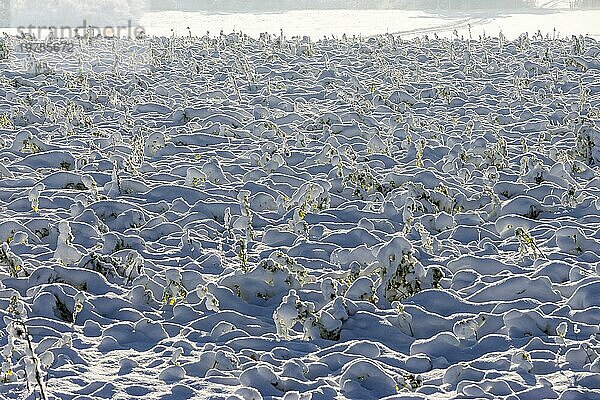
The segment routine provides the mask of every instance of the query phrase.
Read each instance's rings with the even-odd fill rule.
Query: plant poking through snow
[[[290,339],[290,335],[289,332],[297,322],[303,323],[310,315],[314,314],[315,308],[313,303],[307,303],[301,302],[295,290],[291,289],[287,295],[283,297],[282,302],[278,308],[274,311],[273,316],[275,323],[278,336],[284,339]]]
[[[297,190],[289,201],[288,205],[288,209],[295,207],[297,208],[294,214],[294,218],[295,222],[303,220],[307,214],[313,211],[321,211],[329,207],[329,194],[330,184],[326,182],[309,182],[304,184]]]
[[[483,324],[485,323],[486,319],[484,315],[479,315],[479,316],[472,318],[467,319],[456,322],[453,327],[453,332],[455,336],[459,339],[464,340],[479,340],[478,331]]]
[[[251,193],[247,190],[242,190],[238,193],[237,198],[240,204],[241,216],[236,220],[234,224],[234,228],[243,230],[246,234],[246,240],[252,240],[254,235],[252,224],[252,220],[253,214],[250,205],[249,198]]]
[[[27,390],[32,394],[37,392],[42,400],[48,400],[42,369],[48,368],[54,361],[53,355],[49,350],[43,353],[39,356],[34,349],[30,334],[24,321],[22,320],[11,320],[7,320],[8,343],[2,350],[2,354],[7,361],[3,362],[2,369],[4,374],[4,378],[11,381],[21,378],[26,378]],[[10,364],[10,359],[15,356],[24,358],[25,369],[24,373],[20,371],[15,374]]]
[[[1,42],[0,40],[0,60],[5,60],[9,58],[10,52],[10,48],[6,40],[2,40]]]
[[[219,302],[217,297],[213,293],[215,287],[214,283],[210,283],[205,286],[201,286],[197,288],[197,292],[200,298],[205,300],[205,306],[209,311],[218,312],[219,310]]]
[[[585,162],[590,165],[592,165],[600,163],[600,131],[586,124],[584,124],[578,128],[577,133],[576,154]]]
[[[226,276],[221,280],[221,284],[231,289],[239,296],[245,300],[252,303],[256,302],[261,303],[279,294],[286,293],[291,289],[296,289],[301,287],[306,273],[305,269],[291,258],[280,251],[276,251],[267,258],[260,261],[255,267],[250,269],[246,272],[238,269],[231,275]]]
[[[409,374],[401,376],[400,383],[397,387],[397,391],[400,392],[400,388],[409,390],[410,391],[414,391],[423,386],[423,378],[419,375]]]
[[[368,166],[362,166],[356,168],[345,177],[344,178],[344,182],[354,187],[353,194],[358,197],[364,200],[369,195],[375,193],[381,193],[384,197],[394,189],[393,181],[388,184],[382,183],[373,173]]]
[[[207,180],[207,177],[205,173],[199,169],[195,167],[191,167],[187,169],[185,182],[186,186],[195,187],[199,186]]]
[[[74,247],[71,243],[73,237],[71,233],[71,229],[69,223],[66,221],[61,221],[58,226],[59,230],[59,234],[57,242],[57,246],[54,254],[54,258],[58,260],[65,265],[73,265],[80,261],[83,255],[81,252]]]
[[[43,183],[39,183],[36,185],[29,191],[28,196],[29,202],[30,200],[32,210],[37,213],[39,210],[39,199],[41,192],[45,189],[45,185]]]
[[[523,370],[529,373],[533,368],[533,364],[531,359],[531,355],[526,351],[521,350],[515,353],[511,358],[511,363],[515,369],[519,370]]]
[[[1,368],[2,374],[0,377],[0,381],[3,383],[15,382],[17,379],[17,374],[14,373],[11,359],[14,347],[14,341],[9,336],[8,344],[3,348],[1,353],[4,359]],[[8,308],[7,308],[6,312],[17,319],[23,318],[26,314],[26,310],[23,303],[20,298],[18,293],[10,297]]]
[[[424,150],[426,146],[425,140],[421,140],[416,143],[416,166],[421,168],[424,166],[423,162],[423,158]]]
[[[242,272],[247,273],[250,269],[249,265],[248,250],[248,240],[244,237],[240,237],[237,242],[237,256],[240,262]]]
[[[134,279],[141,275],[144,267],[144,259],[137,251],[133,250],[129,250],[123,258],[122,256],[122,263],[118,267],[118,271],[119,275],[125,278],[125,283],[128,284],[132,283]]]
[[[23,260],[17,255],[12,252],[8,243],[4,242],[0,248],[0,265],[6,265],[8,268],[10,276],[16,278],[20,277],[27,276],[27,273],[23,267]]]
[[[119,169],[117,163],[114,163],[113,169],[111,175],[111,181],[105,186],[104,190],[108,197],[116,197],[119,195],[123,194],[123,190],[119,173]]]
[[[74,299],[75,303],[74,302],[73,317],[73,323],[75,323],[77,315],[83,310],[83,306],[86,299],[85,293],[81,291],[76,294],[76,295]]]
[[[90,175],[83,175],[81,179],[81,180],[83,184],[92,194],[94,200],[98,200],[98,190],[96,182],[92,176]]]
[[[398,300],[401,301],[417,293],[425,286],[426,272],[422,264],[414,257],[412,245],[403,237],[398,236],[391,240],[380,249],[377,256],[379,261],[381,280],[378,290],[378,294],[391,302]],[[431,283],[431,287],[436,287],[439,283],[440,277],[435,273]]]
[[[555,337],[555,341],[557,344],[564,345],[565,343],[565,338],[567,331],[567,323],[563,321],[557,326],[556,330],[557,336]]]
[[[277,331],[278,336],[286,340],[291,338],[289,331],[299,322],[303,327],[304,335],[304,340],[313,340],[319,337],[328,340],[339,340],[342,328],[343,322],[348,320],[349,316],[356,312],[356,306],[349,300],[342,297],[337,297],[317,313],[315,311],[315,305],[311,302],[302,302],[297,294],[296,290],[291,289],[288,295],[284,296],[281,304],[275,311],[273,315]]]
[[[519,242],[519,255],[524,256],[530,255],[533,259],[537,259],[539,257],[545,257],[544,253],[540,250],[536,243],[534,238],[522,227],[517,227],[515,230],[515,235]]]
[[[178,301],[184,299],[187,295],[187,291],[182,283],[182,278],[181,274],[178,270],[174,269],[170,269],[166,271],[166,279],[167,283],[164,289],[162,299],[163,304],[174,305]]]
[[[179,348],[174,349],[173,353],[171,357],[171,363],[176,366],[179,366],[180,364],[179,359],[183,353],[183,348],[181,347],[177,347]]]
[[[154,132],[149,135],[145,142],[144,151],[146,156],[154,157],[160,149],[166,146],[166,137],[164,133],[160,132]]]
[[[405,309],[401,302],[397,301],[392,302],[392,307],[398,311],[398,315],[395,319],[396,325],[405,333],[410,333],[410,336],[414,336],[414,332],[412,326],[412,315],[405,311]],[[408,330],[405,329],[408,328]]]

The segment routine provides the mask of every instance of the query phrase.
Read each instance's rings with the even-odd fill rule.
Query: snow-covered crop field
[[[516,40],[487,37],[420,38],[408,42],[389,35],[363,39],[347,37],[317,41],[270,36],[254,39],[234,34],[209,37],[74,40],[71,52],[59,48],[28,57],[26,39],[4,37],[0,49],[0,261],[0,399],[312,399],[600,399],[600,42],[584,37],[521,36]]]

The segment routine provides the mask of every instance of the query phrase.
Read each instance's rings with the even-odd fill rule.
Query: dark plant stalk
[[[14,322],[21,325],[23,330],[23,335],[27,343],[29,350],[31,353],[31,358],[34,364],[36,382],[39,388],[40,394],[42,400],[48,400],[45,390],[40,372],[39,364],[39,360],[35,356],[32,343],[31,341],[31,337],[24,322],[20,321]],[[27,385],[29,389],[29,384],[27,384]]]

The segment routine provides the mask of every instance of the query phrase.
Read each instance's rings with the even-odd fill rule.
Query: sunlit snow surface
[[[19,399],[37,384],[24,378],[26,345],[8,325],[21,319],[30,333],[50,399],[324,399],[547,399],[595,399],[600,388],[598,325],[600,321],[600,44],[592,38],[551,40],[529,35],[513,42],[480,36],[474,25],[470,42],[457,38],[404,41],[390,36],[313,42],[275,36],[256,40],[233,35],[168,39],[75,41],[72,53],[23,55],[23,39],[2,39],[8,59],[0,62],[0,292],[2,364],[0,398]],[[199,34],[233,27],[197,28]]]

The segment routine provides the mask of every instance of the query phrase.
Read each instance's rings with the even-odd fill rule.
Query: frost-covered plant
[[[375,153],[389,154],[389,147],[384,141],[378,134],[374,133],[371,137],[367,145],[367,149],[370,154]],[[336,165],[333,163],[332,161],[332,165]]]
[[[522,370],[529,373],[533,369],[533,365],[530,353],[526,351],[520,350],[513,354],[511,358],[511,363],[513,367],[518,370]]]
[[[15,382],[18,378],[16,373],[14,372],[14,368],[12,358],[14,347],[14,338],[8,337],[8,344],[2,348],[1,353],[3,357],[1,381],[3,383]],[[26,310],[23,304],[18,293],[10,297],[8,308],[7,308],[6,312],[18,321],[26,316]],[[7,326],[12,322],[9,320]],[[6,318],[4,322],[8,322]]]
[[[573,55],[582,55],[585,50],[585,38],[581,35],[579,36],[573,35],[572,38],[573,41],[571,46]]]
[[[73,265],[80,261],[83,255],[80,251],[71,244],[73,238],[70,226],[67,221],[61,221],[58,226],[59,234],[57,241],[57,245],[54,254],[54,258],[65,265]]]
[[[207,178],[205,173],[195,167],[191,167],[186,170],[185,186],[196,187],[200,186],[204,182],[205,182]]]
[[[162,300],[163,304],[172,305],[181,300],[186,298],[187,294],[187,290],[185,288],[182,283],[182,276],[178,269],[170,269],[165,272],[166,280],[166,284],[163,293]]]
[[[336,341],[340,339],[341,332],[343,324],[348,319],[351,312],[347,307],[347,303],[351,301],[342,297],[337,297],[320,311],[316,317],[309,316],[304,325],[305,336],[309,339],[315,339],[317,330],[319,336],[323,339]]]
[[[123,190],[121,180],[119,173],[119,169],[117,163],[115,163],[111,174],[111,180],[104,188],[106,195],[113,198],[119,195],[123,194]]]
[[[505,161],[508,156],[507,141],[503,138],[498,138],[496,142],[490,147],[486,148],[484,153],[484,157],[485,163],[489,166],[495,166],[498,170],[502,170],[506,165],[506,161]]]
[[[228,235],[229,237],[231,232],[232,226],[232,219],[231,208],[227,207],[224,212],[223,221],[223,225],[225,230]]]
[[[223,184],[227,182],[227,180],[223,171],[217,158],[211,157],[202,167],[202,172],[206,175],[206,179],[213,184],[218,185]]]
[[[86,300],[86,297],[85,292],[81,291],[75,295],[74,299],[73,318],[72,316],[73,322],[74,323],[75,323],[77,315],[83,310],[83,307]]]
[[[240,263],[242,273],[243,272],[248,272],[250,267],[249,267],[248,244],[247,238],[241,237],[237,240],[236,247],[236,252],[238,259]]]
[[[28,196],[28,200],[30,201],[32,210],[37,213],[39,210],[39,199],[41,192],[45,189],[45,185],[42,183],[38,183],[29,191]]]
[[[589,165],[594,165],[600,163],[600,131],[586,124],[584,124],[577,129],[576,136],[577,140],[575,152],[581,159]]]
[[[249,302],[261,302],[282,293],[286,293],[291,289],[297,289],[301,287],[304,281],[306,274],[306,270],[291,258],[280,251],[275,251],[267,258],[260,261],[257,265],[245,272],[239,269],[235,270],[233,274],[225,277],[220,281],[222,285],[229,288],[245,300]]]
[[[536,259],[539,257],[544,257],[544,254],[541,250],[537,245],[534,238],[522,227],[517,227],[515,230],[515,235],[519,242],[519,254],[523,257],[527,256],[531,256],[531,258]]]
[[[423,158],[424,150],[426,146],[425,140],[422,139],[415,143],[416,151],[416,166],[422,168],[423,166]]]
[[[28,276],[27,272],[24,268],[24,263],[21,257],[17,255],[10,249],[10,245],[5,241],[0,248],[0,265],[5,265],[8,267],[9,275],[16,278],[19,277]]]
[[[301,302],[295,290],[291,289],[287,295],[283,297],[282,302],[274,312],[273,315],[278,336],[286,340],[290,338],[290,331],[296,323],[300,322],[303,323],[309,316],[314,314],[315,310],[314,304],[309,302]]]
[[[479,340],[478,331],[484,323],[485,323],[486,319],[484,315],[479,315],[479,316],[472,318],[462,320],[455,323],[453,327],[453,332],[455,336],[459,339],[464,340]]]
[[[571,254],[577,255],[589,250],[594,251],[598,248],[598,242],[593,238],[587,238],[580,228],[574,227],[562,227],[557,230],[555,234],[556,244],[561,251]]]
[[[201,285],[195,290],[201,300],[205,300],[204,304],[207,310],[215,312],[219,312],[219,300],[213,292],[215,288],[214,283],[210,283],[206,285]]]
[[[6,39],[4,39],[0,41],[0,61],[8,59],[10,54],[10,48],[8,44]]]
[[[296,220],[303,220],[308,213],[316,211],[321,211],[329,207],[330,198],[329,197],[329,190],[331,189],[331,185],[327,182],[307,182],[298,188],[287,204],[288,209],[296,208]]]
[[[353,188],[353,195],[365,200],[368,195],[378,192],[385,196],[395,188],[394,182],[385,183],[381,182],[373,173],[367,165],[362,165],[355,168],[344,177],[344,183]]]
[[[139,167],[141,167],[144,161],[145,152],[145,148],[146,142],[144,138],[144,134],[141,131],[135,130],[130,142],[131,150],[131,157],[126,158],[126,170],[130,172],[135,173]],[[161,143],[161,146],[164,147],[164,143]]]
[[[197,238],[195,238],[190,230],[186,229],[181,237],[180,241],[181,245],[181,255],[185,255],[193,257],[196,257],[200,255],[202,250],[202,245],[201,241]],[[141,261],[140,268],[143,264],[143,258],[141,256],[137,259]]]
[[[423,386],[423,379],[420,375],[410,374],[405,374],[399,378],[400,381],[397,388],[402,388],[410,391],[414,391]]]
[[[35,76],[44,74],[45,75],[55,74],[55,71],[50,65],[47,61],[37,60],[34,58],[28,59],[28,68],[29,72]]]
[[[91,193],[94,200],[98,199],[98,191],[97,184],[94,178],[90,175],[83,175],[81,179],[81,180],[83,184]]]
[[[321,290],[325,303],[327,303],[332,300],[336,298],[338,294],[339,286],[336,281],[329,277],[323,279],[320,286]]]
[[[0,129],[10,129],[14,128],[13,122],[12,121],[6,113],[0,115]]]
[[[2,365],[3,379],[9,382],[13,382],[24,378],[26,382],[27,391],[35,396],[39,395],[42,400],[48,399],[46,386],[43,369],[47,369],[54,361],[54,357],[51,351],[45,351],[40,354],[34,346],[25,321],[27,316],[25,309],[21,306],[19,314],[13,314],[14,319],[8,316],[3,319],[6,325],[8,340],[7,345],[2,348],[1,353],[5,360]],[[25,366],[24,370],[15,372],[12,361],[13,359],[22,360]]]
[[[377,256],[380,269],[380,284],[378,290],[378,294],[389,301],[403,300],[417,293],[422,290],[423,282],[426,276],[425,270],[420,262],[414,257],[412,245],[403,237],[396,237],[383,246],[379,251]]]
[[[301,219],[296,209],[292,218],[288,223],[289,230],[300,237],[308,239],[309,237],[309,225],[305,220]]]
[[[417,183],[409,182],[404,185],[405,189],[399,196],[399,200],[400,204],[404,203],[404,209],[407,214],[406,217],[412,217],[422,213],[432,213],[445,212],[451,214],[455,214],[461,211],[464,207],[462,202],[460,196],[453,195],[445,185],[441,184],[433,190],[426,189],[422,183]],[[405,218],[406,221],[411,218]]]
[[[521,175],[520,178],[523,182],[528,182],[533,183],[540,184],[546,180],[545,176],[549,171],[544,167],[543,162],[536,157],[530,157],[526,156],[521,159],[520,172]]]
[[[177,347],[175,350],[174,348],[170,361],[173,365],[178,366],[180,365],[179,360],[184,351],[185,350],[181,347]]]
[[[356,308],[349,300],[342,297],[337,297],[317,313],[315,310],[315,305],[311,302],[302,302],[294,289],[291,289],[289,293],[283,299],[281,304],[275,311],[273,315],[278,335],[285,340],[290,338],[290,330],[298,323],[302,324],[305,340],[312,340],[319,338],[330,340],[339,340],[343,322],[347,320],[351,314],[356,313]]]
[[[245,232],[245,240],[249,241],[253,239],[254,235],[252,224],[252,220],[253,214],[251,208],[249,199],[251,192],[247,190],[242,190],[238,193],[237,198],[240,204],[241,216],[234,222],[233,227],[237,229],[240,229]]]
[[[145,142],[144,149],[144,154],[151,157],[155,156],[160,149],[166,147],[166,137],[164,133],[160,132],[154,132],[149,135]]]
[[[555,341],[557,344],[564,345],[565,343],[565,339],[568,327],[566,322],[563,321],[557,326],[556,331],[557,336],[555,337]]]
[[[411,335],[409,336],[414,336],[414,333],[412,325],[412,315],[407,312],[401,302],[395,301],[391,303],[392,308],[396,310],[398,314],[394,319],[395,325],[399,328],[405,333]]]
[[[119,264],[117,258],[106,255],[103,255],[93,251],[83,256],[78,264],[81,267],[89,269],[98,272],[102,275],[106,277],[118,277],[117,269]]]
[[[431,253],[439,254],[440,244],[439,240],[434,236],[425,228],[421,222],[416,222],[414,226],[420,236],[423,249]]]
[[[144,267],[144,259],[137,251],[133,250],[128,250],[126,255],[120,265],[123,267],[118,269],[119,274],[125,278],[126,284],[130,284],[134,279],[141,275]]]

